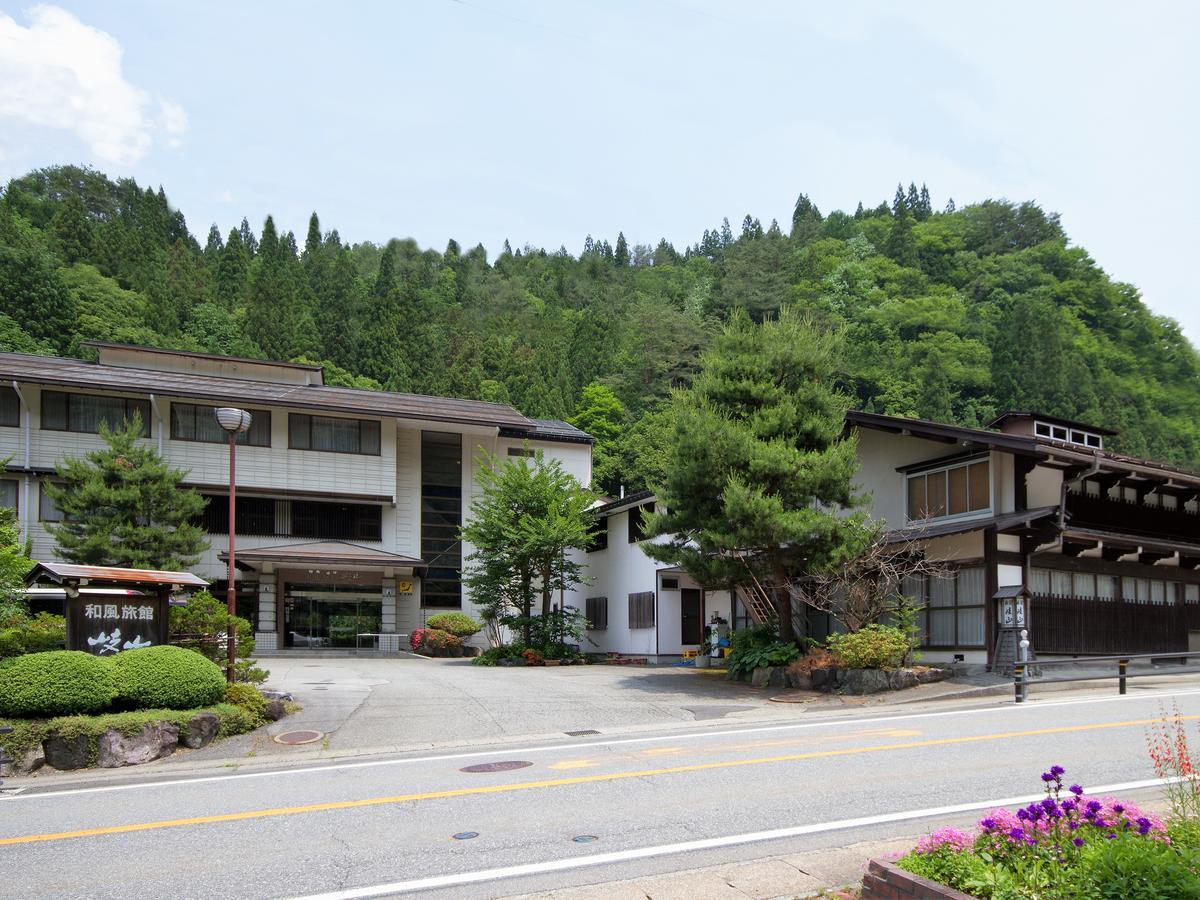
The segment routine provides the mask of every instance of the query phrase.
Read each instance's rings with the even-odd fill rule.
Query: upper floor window
[[[507,450],[507,456],[512,457],[535,458],[537,452],[526,447],[509,447]]]
[[[594,552],[607,549],[608,545],[608,540],[609,520],[607,516],[603,516],[598,518],[591,534],[591,538],[587,548],[587,552]]]
[[[289,446],[293,449],[372,455],[380,456],[380,425],[379,421],[341,418],[295,413],[290,413],[289,418]]]
[[[39,498],[39,520],[45,522],[61,522],[65,520],[64,514],[47,491],[47,481],[42,481],[40,485]]]
[[[43,390],[41,426],[44,430],[99,434],[101,423],[113,430],[123,428],[125,422],[140,417],[142,437],[151,437],[150,405],[148,400]]]
[[[990,462],[986,460],[974,461],[909,475],[907,481],[907,507],[909,520],[919,520],[988,511],[991,507]]]
[[[18,508],[18,495],[19,481],[8,479],[0,480],[0,507],[6,507],[14,510]]]
[[[1094,449],[1103,449],[1103,438],[1099,434],[1073,427],[1038,421],[1035,425],[1035,432],[1036,436],[1062,442],[1075,444]]]
[[[211,406],[172,402],[170,416],[170,437],[174,440],[221,443],[227,443],[228,436],[215,419],[215,407]],[[271,412],[263,410],[250,409],[251,423],[249,430],[237,436],[237,444],[265,447],[271,446]]]
[[[20,423],[20,403],[16,391],[10,387],[2,387],[0,391],[0,426],[9,427],[18,427]]]
[[[653,503],[630,508],[629,515],[628,543],[642,542],[646,537],[645,524],[645,515],[654,511]]]

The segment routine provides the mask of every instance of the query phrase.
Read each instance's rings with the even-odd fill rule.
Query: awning
[[[1047,506],[1029,510],[1024,510],[986,517],[963,519],[940,523],[912,525],[906,528],[889,531],[884,538],[885,543],[896,543],[934,538],[979,531],[991,528],[1002,534],[1017,533],[1027,530],[1035,524],[1058,515],[1059,506]]]
[[[37,564],[26,577],[26,585],[32,585],[40,581],[51,581],[57,584],[134,584],[175,587],[208,587],[207,581],[189,572],[137,569],[49,562]]]
[[[284,566],[296,566],[311,565],[366,569],[401,568],[424,569],[428,564],[423,560],[342,541],[314,541],[266,547],[256,547],[236,550],[236,562],[259,566],[266,562]],[[228,561],[228,552],[221,552],[219,556],[222,561]]]

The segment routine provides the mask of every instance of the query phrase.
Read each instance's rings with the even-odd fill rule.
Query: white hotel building
[[[471,401],[349,389],[323,384],[321,367],[93,342],[98,362],[0,353],[0,457],[9,459],[0,480],[0,502],[15,507],[22,530],[32,541],[34,559],[55,559],[55,542],[44,525],[60,515],[42,489],[62,459],[100,448],[99,423],[118,424],[136,412],[142,419],[145,437],[173,467],[187,471],[185,482],[211,500],[202,520],[212,545],[194,569],[220,597],[227,585],[229,446],[212,413],[218,405],[249,409],[254,423],[237,447],[237,552],[239,613],[254,622],[259,649],[355,647],[360,633],[407,633],[446,608],[472,610],[461,586],[461,564],[470,551],[456,536],[477,490],[476,460],[480,452],[516,455],[541,450],[586,485],[591,475],[591,438],[566,423],[531,420],[507,406]]]

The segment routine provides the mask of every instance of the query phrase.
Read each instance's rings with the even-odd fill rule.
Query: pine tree
[[[627,267],[629,264],[629,249],[623,232],[619,232],[616,244],[615,253],[615,262],[618,267]]]
[[[791,587],[798,577],[846,555],[859,517],[842,513],[857,502],[852,482],[857,465],[855,439],[843,432],[849,399],[837,390],[840,344],[836,335],[818,329],[785,307],[778,318],[756,326],[744,313],[736,313],[702,358],[702,370],[689,391],[677,393],[672,406],[673,430],[664,483],[657,498],[667,511],[651,519],[651,531],[667,541],[642,545],[652,557],[681,567],[707,587],[718,588],[747,581],[746,564],[754,570],[756,577],[774,585],[781,640],[794,639]]]
[[[106,446],[82,458],[67,457],[57,466],[58,482],[45,482],[43,488],[64,516],[62,523],[46,523],[57,542],[59,555],[69,563],[178,571],[194,566],[208,546],[203,530],[195,523],[205,507],[205,499],[197,492],[182,486],[186,473],[169,467],[152,446],[141,440],[143,424],[136,418],[113,430],[102,424],[100,434]]]
[[[917,219],[919,221],[924,221],[929,218],[932,213],[931,197],[927,187],[923,182],[920,192],[918,208],[919,212]]]
[[[722,225],[720,231],[720,245],[723,250],[733,245],[734,240],[732,230],[727,216],[722,221]]]
[[[388,297],[395,285],[395,271],[396,247],[394,243],[389,242],[380,259],[379,267],[371,293],[372,297],[379,298]]]
[[[906,196],[902,184],[898,183],[894,197],[891,209],[893,216],[899,215],[900,210],[907,209],[907,205]]]
[[[214,222],[210,227],[203,253],[203,258],[210,271],[215,273],[220,261],[224,247],[224,242],[218,227]]]
[[[243,246],[248,257],[252,258],[257,255],[258,249],[258,241],[246,218],[244,217],[239,227],[239,235]]]
[[[586,256],[594,252],[595,246],[592,236],[588,234],[585,239],[582,255]]]
[[[452,238],[448,241],[443,257],[446,262],[451,262],[457,259],[461,254],[460,247],[457,241]]]
[[[60,353],[66,353],[73,340],[77,318],[76,301],[60,277],[54,260],[49,254],[33,249],[22,249],[0,246],[0,311],[14,319],[32,338],[48,343]]]
[[[791,237],[802,246],[807,245],[819,235],[823,218],[819,210],[805,194],[801,193],[798,198],[794,207],[792,220]]]
[[[226,310],[231,311],[240,306],[245,296],[249,266],[249,255],[244,245],[241,232],[237,229],[232,229],[221,253],[211,291],[214,300]]]
[[[91,258],[93,243],[93,226],[86,207],[77,193],[68,193],[59,205],[50,224],[65,262],[69,265]]]
[[[920,205],[920,198],[918,190],[914,182],[910,182],[906,198],[906,207],[913,216],[919,215]]]
[[[907,207],[907,202],[898,189],[892,223],[884,249],[887,256],[902,266],[916,267],[919,263],[915,239],[912,232],[913,218]]]
[[[956,207],[954,199],[951,196],[948,200],[944,210],[947,214],[951,214],[956,212]]]
[[[859,201],[856,208],[853,218],[856,220],[860,220],[864,218],[865,214],[863,205],[861,201]]]
[[[313,211],[310,217],[306,238],[304,251],[305,257],[316,255],[322,246],[322,239],[319,220],[316,211]]]

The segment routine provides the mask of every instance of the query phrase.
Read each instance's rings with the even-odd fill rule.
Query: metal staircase
[[[778,618],[774,601],[757,578],[748,564],[746,564],[746,571],[749,578],[749,583],[738,587],[739,596],[749,616],[754,623],[760,625],[774,623]]]

